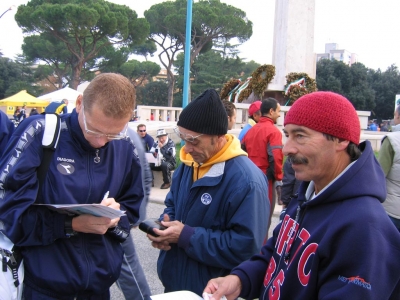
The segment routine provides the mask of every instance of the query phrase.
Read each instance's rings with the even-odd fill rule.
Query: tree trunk
[[[173,103],[174,86],[175,84],[174,74],[169,70],[167,70],[167,76],[169,84],[168,85],[168,107],[172,107]]]
[[[74,66],[73,67],[73,72],[72,77],[71,84],[70,88],[77,90],[77,88],[81,81],[80,78],[81,73],[83,65],[83,63],[79,63]]]

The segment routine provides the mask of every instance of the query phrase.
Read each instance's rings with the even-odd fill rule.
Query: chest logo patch
[[[61,174],[66,175],[70,175],[74,173],[75,169],[73,165],[68,163],[62,162],[64,163],[61,163],[57,164],[57,169]]]
[[[206,193],[204,193],[201,197],[201,201],[204,205],[208,205],[212,202],[212,198],[210,194]]]

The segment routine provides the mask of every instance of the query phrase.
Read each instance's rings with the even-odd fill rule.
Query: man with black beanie
[[[188,290],[201,295],[204,287],[211,278],[228,274],[232,268],[258,252],[265,236],[270,210],[267,196],[268,182],[266,176],[248,159],[246,154],[240,147],[239,139],[227,133],[228,122],[223,104],[215,90],[209,89],[192,101],[181,113],[174,132],[186,143],[179,154],[182,163],[174,173],[171,187],[165,201],[166,207],[160,219],[166,230],[154,230],[158,237],[148,236],[155,248],[161,249],[158,261],[158,274],[166,292]]]

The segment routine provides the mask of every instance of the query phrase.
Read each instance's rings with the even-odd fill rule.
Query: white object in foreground
[[[151,296],[151,300],[203,300],[205,299],[207,300],[213,295],[204,293],[203,298],[192,292],[188,291],[176,291],[178,292],[173,292],[156,295]],[[226,300],[226,296],[222,296],[221,300]]]

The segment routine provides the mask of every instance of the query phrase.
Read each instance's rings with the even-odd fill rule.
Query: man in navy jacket
[[[43,182],[40,187],[36,170],[41,164],[43,157],[42,139],[45,129],[44,115],[40,115],[31,117],[19,125],[10,139],[0,163],[0,229],[14,244],[21,247],[25,265],[24,299],[109,299],[109,288],[117,279],[120,273],[123,251],[120,244],[129,234],[130,224],[134,224],[139,218],[139,209],[143,196],[141,166],[134,146],[126,136],[127,125],[135,104],[135,91],[129,80],[121,75],[109,73],[104,73],[95,77],[82,96],[78,96],[75,110],[70,114],[62,114],[61,119],[61,129],[59,141]],[[111,219],[88,214],[74,215],[61,214],[39,204],[92,204],[94,203],[126,211],[126,216]]]
[[[201,295],[203,289],[208,280],[216,276],[229,273],[232,268],[259,251],[266,233],[269,214],[268,188],[266,176],[248,159],[246,154],[240,147],[239,139],[227,133],[228,123],[227,114],[216,90],[207,90],[190,103],[181,113],[174,132],[186,142],[180,153],[181,164],[174,173],[171,188],[165,200],[166,207],[162,216],[162,224],[168,228],[163,231],[155,230],[159,237],[148,236],[153,246],[162,250],[158,260],[158,274],[167,292],[183,290],[188,290]]]
[[[137,126],[137,132],[139,136],[140,136],[142,140],[144,145],[144,149],[146,152],[150,152],[150,150],[154,143],[154,139],[148,134],[147,133],[146,125],[144,124],[140,124],[138,125]]]
[[[283,220],[276,228],[273,235],[259,253],[233,269],[230,275],[211,280],[204,291],[213,295],[211,299],[219,299],[223,294],[230,300],[239,296],[246,299],[279,299],[283,300],[344,299],[372,300],[377,299],[399,299],[400,291],[400,259],[400,234],[387,216],[381,204],[386,196],[385,177],[368,141],[360,143],[360,124],[356,111],[350,102],[342,96],[331,92],[315,92],[301,97],[291,107],[284,120],[284,132],[287,138],[283,151],[291,162],[297,179],[302,180],[298,193],[290,202]]]

